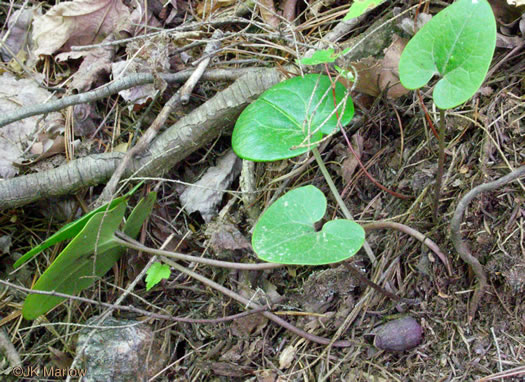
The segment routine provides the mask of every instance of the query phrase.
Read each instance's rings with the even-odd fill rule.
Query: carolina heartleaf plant
[[[418,89],[427,84],[435,75],[439,75],[440,79],[435,86],[433,92],[434,102],[439,109],[449,109],[457,106],[471,98],[483,83],[492,59],[496,42],[496,23],[490,4],[485,0],[458,0],[440,12],[421,28],[409,42],[402,53],[399,64],[400,82],[408,89]]]
[[[347,125],[354,115],[354,108],[350,97],[346,96],[346,89],[338,82],[334,86],[327,75],[310,74],[303,77],[296,77],[277,84],[265,92],[241,113],[234,128],[232,139],[233,150],[241,158],[254,161],[274,161],[295,157],[311,150],[317,150],[316,146],[324,137],[337,131],[339,125]],[[327,222],[318,233],[313,225],[322,219],[326,211],[326,198],[320,190],[313,186],[306,186],[288,192],[265,211],[256,224],[252,238],[253,248],[259,258],[266,261],[284,264],[317,265],[339,262],[352,256],[364,245],[365,233],[362,227],[353,221],[345,219],[338,219]]]
[[[424,86],[436,75],[440,77],[433,90],[433,99],[435,104],[440,110],[439,151],[438,173],[436,177],[436,183],[433,212],[433,217],[436,222],[437,217],[445,155],[445,121],[444,110],[456,107],[471,98],[481,86],[487,74],[495,49],[497,32],[495,18],[490,5],[486,0],[459,0],[441,11],[419,30],[406,46],[400,58],[399,67],[400,80],[403,86],[408,89],[418,89]]]

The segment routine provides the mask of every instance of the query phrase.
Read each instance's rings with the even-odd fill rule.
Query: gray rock
[[[100,317],[96,316],[89,319],[85,324],[106,327],[98,329],[88,328],[82,329],[77,342],[77,352],[82,352],[80,367],[86,371],[86,375],[81,381],[86,382],[129,382],[146,381],[161,369],[166,359],[165,355],[160,351],[159,343],[154,338],[153,330],[147,325],[138,321],[119,319],[109,317],[102,323],[97,322]]]

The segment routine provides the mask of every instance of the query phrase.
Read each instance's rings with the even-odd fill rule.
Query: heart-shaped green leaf
[[[325,224],[320,232],[315,232],[314,223],[322,219],[326,210],[326,198],[320,190],[313,186],[309,185],[290,191],[280,198],[266,210],[257,223],[252,236],[252,245],[259,258],[265,261],[283,264],[312,265],[319,265],[337,262],[347,259],[355,254],[363,245],[365,238],[365,232],[360,225],[350,220],[340,219],[330,221]]]
[[[434,16],[408,43],[401,56],[399,66],[400,79],[403,86],[409,89],[417,89],[427,84],[434,75],[438,74],[442,77],[435,86],[433,93],[434,103],[441,109],[453,108],[464,102],[474,95],[483,82],[486,75],[494,53],[496,40],[496,23],[491,7],[486,0],[458,0]]]
[[[39,253],[48,248],[60,242],[71,238],[77,235],[85,226],[90,219],[97,213],[111,209],[127,200],[144,182],[141,182],[126,194],[120,197],[114,199],[109,203],[105,204],[74,221],[67,224],[39,245],[27,252],[15,262],[14,267],[15,269],[24,264],[30,260]]]
[[[337,117],[336,112],[328,119],[335,108],[330,79],[323,75],[312,74],[301,77],[296,77],[280,83],[267,90],[254,102],[243,111],[236,122],[232,138],[232,145],[235,152],[240,158],[256,161],[272,161],[294,157],[308,151],[308,146],[321,140],[324,135],[332,133],[337,127]],[[335,100],[342,125],[349,123],[354,113],[354,106],[349,96],[343,109],[341,101],[344,97],[346,90],[342,84],[337,83],[335,89]],[[300,145],[304,147],[294,148]]]

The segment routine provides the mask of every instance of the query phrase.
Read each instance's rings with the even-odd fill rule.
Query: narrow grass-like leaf
[[[113,234],[117,230],[126,210],[126,203],[121,203],[109,211],[95,213],[79,233],[64,249],[33,286],[35,290],[60,292],[73,295],[90,286],[100,277],[107,273],[125,249],[115,242]],[[60,297],[45,295],[31,294],[26,298],[22,311],[24,318],[31,320],[47,312],[64,299]],[[93,255],[96,248],[96,256]]]
[[[360,16],[368,10],[372,9],[383,3],[386,0],[354,0],[352,5],[349,10],[347,14],[343,19],[343,21],[349,20]]]
[[[123,232],[130,237],[135,238],[139,233],[143,223],[149,215],[150,215],[157,196],[156,192],[151,192],[144,198],[142,198],[132,211],[129,217],[128,217],[124,226]]]
[[[39,245],[27,252],[15,262],[14,267],[16,269],[30,260],[39,253],[48,248],[62,241],[70,239],[76,236],[85,226],[90,219],[96,214],[102,211],[110,210],[127,200],[144,182],[141,182],[126,194],[120,197],[116,198],[110,202],[90,212],[78,219],[72,222],[67,224]]]

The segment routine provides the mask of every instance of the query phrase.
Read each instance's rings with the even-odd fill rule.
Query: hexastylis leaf
[[[436,73],[442,77],[437,83],[433,91],[433,98],[436,106],[442,109],[453,108],[466,101],[474,95],[484,81],[494,53],[496,41],[496,23],[490,4],[485,0],[459,0],[438,13],[426,24],[417,33],[409,42],[402,53],[399,64],[400,81],[407,89],[417,89],[427,84]]]
[[[310,145],[314,145],[326,135],[332,133],[337,127],[337,115],[334,111],[334,97],[331,90],[332,84],[328,76],[315,74],[310,74],[303,77],[295,77],[282,82],[265,91],[262,95],[242,112],[237,121],[232,136],[232,145],[235,152],[240,158],[256,161],[272,161],[295,157],[310,150]],[[338,82],[335,87],[335,101],[338,106],[338,112],[343,126],[349,123],[354,113],[354,106],[349,96],[346,100],[346,104],[344,110],[341,104],[346,92],[345,87]]]
[[[265,261],[283,264],[312,265],[319,265],[337,262],[350,258],[362,247],[365,239],[365,231],[361,226],[353,221],[344,219],[338,219],[327,222],[318,233],[313,224],[322,219],[325,214],[327,202],[323,193],[314,186],[309,185],[290,191],[281,197],[264,212],[255,226],[252,238],[252,243],[254,250],[259,258]]]

